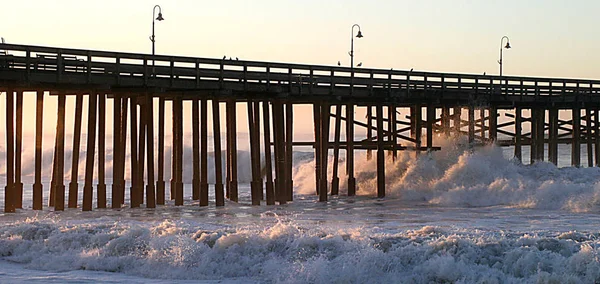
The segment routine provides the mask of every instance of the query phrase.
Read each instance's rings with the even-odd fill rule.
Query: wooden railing
[[[546,96],[574,96],[588,98],[597,98],[600,91],[600,80],[589,80],[482,75],[342,67],[234,60],[141,54],[6,44],[0,44],[0,71],[17,71],[25,74],[25,80],[33,81],[32,74],[51,74],[57,83],[72,82],[91,84],[158,86],[164,86],[181,89],[223,88],[233,84],[244,90],[269,90],[276,85],[279,92],[288,92],[292,94],[309,94],[313,95],[342,94],[350,96],[394,96],[400,93],[407,94],[414,91],[433,92],[441,96],[447,93],[467,93],[477,95],[533,97]],[[7,72],[3,72],[0,79],[5,80]]]

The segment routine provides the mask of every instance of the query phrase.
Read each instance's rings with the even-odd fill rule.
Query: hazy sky
[[[471,0],[378,0],[365,1],[351,0],[313,0],[291,1],[280,0],[160,1],[124,0],[84,1],[80,0],[28,1],[5,1],[1,4],[0,34],[8,43],[145,53],[151,53],[150,39],[154,4],[161,5],[165,21],[156,22],[156,48],[158,54],[181,55],[220,58],[224,55],[250,60],[336,65],[339,59],[345,66],[349,64],[351,28],[354,23],[360,24],[364,38],[355,40],[355,63],[363,62],[363,67],[407,69],[464,73],[478,73],[497,74],[501,36],[508,35],[513,48],[504,52],[504,74],[534,76],[589,78],[600,79],[600,64],[597,14],[600,9],[600,1],[516,0]],[[47,99],[46,108],[45,130],[53,133],[56,121],[55,101]],[[34,131],[33,107],[25,109],[25,131]],[[240,131],[245,131],[245,107],[238,106]],[[312,124],[297,124],[297,131],[312,132]],[[0,123],[4,125],[4,99],[0,99]],[[34,96],[26,96],[25,105],[34,106]],[[67,132],[72,124],[72,115],[67,115]],[[67,110],[72,110],[74,99],[68,98]]]
[[[497,74],[500,38],[507,34],[513,47],[505,53],[504,73],[513,75],[600,78],[600,64],[597,14],[600,9],[600,1],[514,0],[495,1],[443,0],[404,1],[400,0],[359,1],[355,0],[308,0],[296,1],[274,0],[235,1],[231,0],[209,1],[196,0],[164,1],[120,0],[88,1],[74,0],[30,1],[3,1],[0,22],[0,35],[11,43],[151,53],[151,14],[155,4],[161,5],[165,21],[156,23],[156,53],[220,58],[224,55],[252,60],[326,64],[349,63],[351,26],[356,23],[361,26],[364,37],[355,41],[356,63],[361,62],[367,67],[474,73]]]

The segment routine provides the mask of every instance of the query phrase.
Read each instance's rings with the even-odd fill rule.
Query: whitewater
[[[568,156],[560,156],[559,167],[544,162],[522,164],[512,159],[512,149],[495,147],[470,148],[463,143],[446,141],[441,151],[422,154],[416,160],[413,152],[401,152],[396,162],[386,161],[386,198],[373,198],[376,188],[375,160],[367,161],[361,153],[356,158],[358,197],[345,197],[344,163],[340,164],[341,196],[331,196],[329,202],[320,203],[315,195],[314,164],[311,152],[296,152],[294,156],[294,201],[288,205],[250,206],[247,153],[240,155],[240,184],[241,203],[226,202],[225,207],[216,208],[212,202],[209,207],[201,208],[191,199],[191,185],[184,185],[187,198],[183,207],[169,205],[151,209],[96,210],[89,212],[71,209],[61,212],[31,210],[30,184],[26,184],[24,208],[15,214],[0,214],[0,280],[5,283],[344,283],[600,283],[600,168],[568,168]],[[569,154],[568,145],[559,150]]]

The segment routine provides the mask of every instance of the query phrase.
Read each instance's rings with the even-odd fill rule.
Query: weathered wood
[[[596,109],[594,113],[595,113],[594,118],[594,131],[595,151],[595,165],[596,167],[600,167],[600,109]]]
[[[208,201],[209,194],[208,189],[208,168],[207,164],[208,160],[208,141],[207,134],[208,126],[207,111],[208,111],[206,99],[200,99],[200,109],[201,113],[200,122],[200,154],[201,152],[200,161],[200,170],[201,174],[200,187],[200,197],[199,206],[207,206],[209,202]]]
[[[220,121],[220,117],[219,102],[216,100],[212,100],[213,126],[214,150],[215,164],[215,200],[216,206],[224,206],[224,193],[223,184],[221,154]]]
[[[428,151],[431,151],[433,147],[433,134],[434,136],[433,128],[436,118],[435,119],[436,111],[435,107],[434,107],[430,105],[428,106],[427,107],[427,117],[426,136],[427,142],[426,140]]]
[[[139,200],[139,195],[140,187],[139,180],[138,176],[140,172],[138,168],[139,167],[138,154],[139,156],[138,141],[138,116],[137,111],[138,107],[137,98],[131,96],[130,109],[130,142],[131,146],[130,155],[130,172],[131,176],[130,199],[130,206],[133,208],[139,207],[141,202]],[[140,131],[141,133],[141,126]]]
[[[121,195],[120,181],[123,179],[120,175],[120,153],[121,145],[120,147],[121,121],[121,113],[122,101],[121,97],[114,96],[113,101],[113,143],[113,169],[112,173],[113,177],[112,192],[112,208],[120,208],[122,203],[121,199],[122,193]]]
[[[36,106],[36,121],[35,164],[35,171],[34,173],[35,177],[33,187],[33,210],[42,210],[43,190],[43,186],[41,182],[42,178],[42,159],[43,151],[42,147],[43,135],[43,115],[44,95],[44,91],[37,91]]]
[[[174,99],[176,119],[175,128],[176,145],[175,147],[176,151],[175,152],[176,156],[174,160],[176,165],[174,174],[175,176],[175,206],[182,206],[184,201],[183,180],[183,122],[183,102],[181,97],[177,97]],[[218,168],[216,163],[215,166],[221,171],[220,163]],[[221,182],[221,191],[223,190],[222,185],[222,179]],[[220,147],[219,149],[219,155],[220,153]],[[215,147],[215,151],[217,150]],[[214,112],[214,106],[213,109]]]
[[[462,125],[461,123],[462,109],[461,107],[454,107],[453,112],[453,119],[454,135],[458,136],[461,135],[461,131]]]
[[[75,112],[74,122],[73,141],[72,148],[71,181],[69,187],[68,208],[77,208],[78,192],[78,174],[79,166],[80,144],[81,132],[83,100],[83,94],[76,95]]]
[[[85,179],[83,191],[83,198],[82,211],[92,211],[93,191],[93,184],[94,164],[95,152],[96,140],[95,142],[96,134],[96,125],[97,103],[97,95],[94,91],[89,93],[88,98],[88,128],[87,137],[86,158]]]
[[[139,103],[139,117],[138,144],[137,163],[138,161],[137,168],[138,172],[136,176],[138,180],[135,197],[136,197],[136,203],[137,207],[144,203],[144,196],[145,182],[144,178],[145,174],[146,139],[147,121],[147,108],[146,103],[143,97],[138,97],[137,99]]]
[[[23,199],[23,184],[21,179],[22,165],[22,147],[23,139],[22,135],[23,121],[23,92],[19,90],[16,94],[16,114],[15,121],[16,125],[15,134],[15,165],[14,188],[15,208],[22,209]]]
[[[199,108],[199,99],[195,99],[191,101],[192,105],[192,163],[193,167],[192,188],[192,200],[199,200],[200,198],[200,141]]]
[[[256,126],[253,106],[255,102],[250,100],[247,102],[248,128],[250,148],[250,164],[252,177],[251,186],[251,193],[252,205],[260,205],[260,195],[258,191],[259,185],[258,181],[260,173],[256,164],[260,162],[260,158],[257,154],[255,148],[260,146],[257,143],[256,132],[254,129]]]
[[[57,178],[55,186],[54,203],[54,207],[55,211],[63,211],[65,206],[65,197],[64,174],[64,155],[65,121],[65,112],[66,96],[61,94],[60,94],[58,98],[57,130],[57,147],[55,159],[57,161],[56,166]]]
[[[149,95],[146,95],[146,104],[145,108],[146,114],[146,136],[147,158],[147,175],[146,198],[146,208],[156,208],[156,195],[154,183],[154,158],[155,160],[154,151],[154,119],[153,114],[154,110],[153,97]]]
[[[422,135],[422,106],[418,105],[414,107],[414,134],[413,138],[415,139],[415,147],[418,149],[422,148],[421,147]],[[383,131],[382,127],[378,126],[378,130],[379,130]],[[419,154],[420,150],[417,150],[416,153]],[[413,114],[412,113],[411,116],[411,120],[413,116]]]
[[[227,129],[228,134],[231,133],[229,139],[228,151],[230,156],[229,161],[228,167],[230,170],[230,174],[228,182],[229,186],[228,190],[229,194],[229,199],[235,202],[238,202],[238,175],[237,152],[237,133],[236,102],[232,100],[228,102],[228,109],[227,109],[229,116],[229,129]],[[255,102],[257,105],[258,107],[258,102]]]
[[[497,141],[498,125],[498,111],[496,107],[492,106],[491,106],[488,111],[489,111],[489,138],[491,142],[491,143],[495,143]]]
[[[475,111],[474,106],[469,106],[468,109],[468,139],[469,143],[473,143],[475,139]]]
[[[366,134],[367,138],[371,138],[372,136],[372,122],[373,118],[372,109],[372,105],[368,105],[366,106],[367,110],[367,115],[366,113],[367,119],[367,123]],[[369,150],[367,150],[367,160],[371,160],[372,158],[372,152],[369,148]],[[412,118],[412,114],[411,112],[411,116]]]
[[[320,181],[321,175],[320,170],[321,148],[320,140],[321,138],[321,108],[319,103],[315,102],[313,105],[313,113],[314,135],[314,139],[315,143],[313,147],[315,150],[314,154],[315,172],[315,184],[316,194],[319,195]],[[277,139],[278,131],[276,126],[278,122],[277,119],[274,119],[274,128],[275,139]],[[276,105],[274,105],[273,115],[276,117]],[[276,147],[275,156],[277,160],[278,151]],[[276,172],[278,165],[276,162]]]
[[[269,101],[263,101],[263,118],[264,136],[264,140],[265,148],[264,146],[265,156],[265,175],[266,181],[265,185],[266,195],[266,201],[267,205],[275,205],[275,196],[273,180],[273,175],[271,151],[271,140],[270,127],[271,129],[270,120],[270,116]]]
[[[593,143],[592,123],[593,115],[592,117],[592,112],[590,108],[587,108],[586,111],[586,138],[585,136],[586,141],[587,149],[588,167],[594,167]]]
[[[4,206],[5,204],[4,212],[9,213],[15,212],[14,171],[14,118],[13,114],[14,110],[14,94],[13,90],[6,91],[6,164],[7,162],[6,170],[6,174],[5,199]]]
[[[119,176],[121,179],[119,182],[119,191],[121,195],[120,198],[121,205],[125,205],[125,186],[126,182],[125,171],[126,160],[127,134],[127,128],[128,106],[128,100],[124,96],[121,108],[120,120],[119,120],[121,124],[119,128],[121,132],[119,136],[120,140],[119,145],[120,148],[119,153],[120,157],[119,158]]]
[[[176,187],[177,163],[177,154],[178,148],[177,150],[178,145],[177,140],[177,125],[178,121],[176,101],[172,99],[171,103],[172,107],[172,123],[171,132],[172,136],[171,153],[171,168],[170,191],[170,196],[171,200],[175,200],[177,198]]]
[[[292,177],[293,163],[293,104],[290,100],[286,104],[286,116],[285,124],[286,122],[285,130],[286,134],[285,135],[285,148],[286,156],[285,160],[286,164],[286,185],[287,189],[286,196],[288,201],[293,201],[293,181]],[[258,128],[257,129],[257,137],[258,135]],[[262,194],[262,188],[261,191]]]
[[[283,120],[278,118],[282,118],[284,114],[283,103],[279,100],[273,101],[273,119],[275,150],[276,167],[275,168],[276,175],[275,182],[275,190],[276,198],[279,204],[287,204],[287,199],[285,191],[285,174],[286,176],[285,167],[285,137],[284,124]]]
[[[381,198],[385,197],[385,168],[384,143],[383,120],[383,108],[381,104],[376,105],[377,132],[377,193],[377,197]],[[420,119],[417,120],[420,121]]]
[[[334,127],[333,160],[332,176],[331,185],[331,195],[339,195],[339,179],[338,174],[339,152],[340,145],[341,127],[341,104],[336,104],[336,109]]]
[[[559,164],[558,163],[558,108],[551,108],[549,111],[549,136],[548,151],[549,161],[555,165]]]
[[[164,159],[165,155],[164,151],[165,145],[164,141],[165,137],[165,101],[164,97],[160,97],[158,105],[158,150],[157,165],[158,169],[157,171],[156,194],[156,203],[159,205],[165,205],[165,196],[164,163]]]
[[[346,105],[346,118],[347,116],[346,125],[346,140],[347,144],[346,149],[346,173],[348,180],[347,182],[348,186],[348,196],[354,196],[356,193],[356,181],[354,175],[354,105],[350,103]]]
[[[319,201],[324,202],[328,200],[327,177],[328,155],[329,133],[330,115],[331,107],[328,102],[323,102],[319,105],[321,106],[320,115],[320,152],[319,150],[321,156],[320,161],[320,176]]]
[[[572,166],[576,167],[580,167],[581,163],[581,158],[580,147],[581,143],[580,138],[581,116],[581,110],[579,106],[574,106],[572,109],[572,145],[571,162]]]
[[[98,96],[98,163],[98,173],[97,196],[97,208],[106,208],[107,199],[106,196],[105,169],[105,152],[106,116],[106,95],[103,93],[99,93]]]
[[[397,109],[395,105],[391,105],[393,106],[387,106],[392,110],[389,112],[391,116],[390,120],[391,124],[391,128],[389,129],[391,136],[391,142],[394,146],[392,152],[393,161],[397,161],[398,150],[396,146],[398,144],[397,125]]]
[[[515,138],[514,154],[515,158],[519,161],[522,161],[522,149],[521,145],[522,141],[522,108],[520,107],[516,107],[515,110]]]

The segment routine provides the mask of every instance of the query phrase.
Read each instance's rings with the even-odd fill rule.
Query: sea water
[[[394,163],[388,156],[386,164],[386,198],[376,198],[376,162],[367,160],[361,152],[356,158],[358,196],[345,197],[344,163],[340,164],[341,196],[331,196],[329,202],[319,202],[315,193],[313,153],[299,152],[294,155],[294,201],[286,205],[250,206],[247,160],[240,162],[240,203],[226,202],[225,207],[215,208],[214,203],[202,208],[190,198],[191,186],[187,183],[185,206],[176,207],[172,203],[152,209],[138,208],[106,209],[83,212],[79,209],[67,209],[61,212],[31,210],[31,184],[25,184],[24,210],[0,216],[0,283],[174,283],[510,283],[600,283],[600,168],[568,168],[568,156],[560,156],[559,167],[543,162],[524,165],[512,159],[512,149],[495,147],[469,148],[457,143],[446,142],[442,151],[422,154],[416,159],[413,152],[401,152]],[[570,152],[565,146],[560,152]]]

